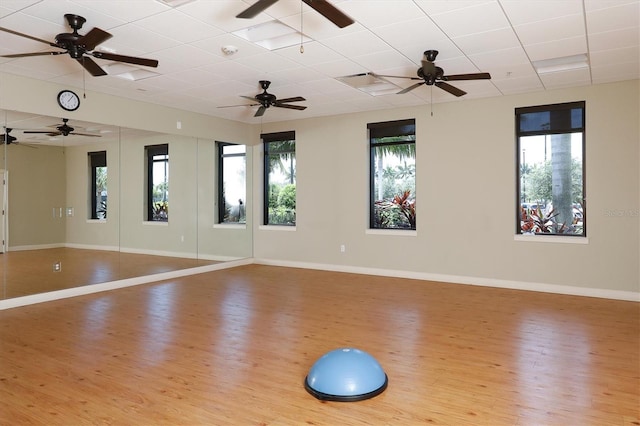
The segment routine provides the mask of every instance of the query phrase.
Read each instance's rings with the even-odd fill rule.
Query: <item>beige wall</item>
[[[7,194],[8,198],[8,247],[15,249],[26,249],[39,246],[61,246],[64,242],[66,226],[66,183],[64,150],[59,147],[43,147],[34,148],[24,145],[2,145],[3,159],[6,154],[6,167],[8,174]]]
[[[297,224],[295,233],[255,229],[254,257],[331,268],[411,272],[445,280],[546,290],[557,286],[630,292],[639,291],[639,146],[639,81],[620,83],[478,100],[466,100],[434,105],[432,117],[428,107],[398,109],[264,125],[264,132],[296,130],[297,184]],[[588,244],[515,241],[515,168],[514,107],[586,100],[586,183]],[[368,172],[367,123],[415,117],[417,134],[416,185],[418,215],[417,236],[368,234]],[[254,187],[261,186],[261,163],[254,162]],[[621,217],[611,217],[612,210],[629,212]],[[255,190],[254,205],[261,204],[261,193]],[[346,253],[340,253],[340,244],[346,245]]]
[[[157,241],[143,229],[141,208],[130,224],[120,223],[120,233],[134,234],[143,247],[175,251],[175,242],[185,235],[187,246],[197,239],[197,247],[213,251],[238,235],[216,230],[204,212],[212,202],[212,186],[187,189],[215,167],[202,155],[213,148],[199,145],[194,138],[253,144],[251,229],[240,237],[243,245],[252,245],[254,258],[285,264],[366,272],[379,272],[467,283],[564,292],[582,288],[589,294],[639,293],[640,271],[640,219],[636,213],[640,208],[639,81],[617,83],[477,100],[467,98],[433,106],[433,117],[429,107],[406,108],[261,125],[264,132],[295,130],[297,142],[297,226],[294,232],[259,229],[262,207],[262,159],[259,142],[260,126],[243,124],[90,92],[74,118],[173,134],[169,141],[171,150],[177,143],[186,153],[170,167],[172,189],[175,172],[185,176],[184,213],[178,223],[163,231],[165,240]],[[544,104],[586,100],[586,165],[588,244],[515,241],[515,170],[514,107]],[[368,156],[366,123],[415,117],[417,129],[417,170],[418,230],[415,236],[367,234],[368,202]],[[55,116],[60,114],[54,98],[61,86],[0,74],[0,107]],[[122,202],[139,201],[142,169],[138,170],[141,145],[122,147],[121,155],[128,161],[121,171]],[[175,130],[176,120],[182,121],[182,131]],[[198,215],[186,211],[196,204]],[[192,222],[201,228],[194,237]],[[346,253],[340,253],[339,245],[346,245]],[[609,214],[622,211],[622,216]]]

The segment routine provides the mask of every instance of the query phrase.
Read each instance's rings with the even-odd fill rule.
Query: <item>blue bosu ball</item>
[[[320,400],[341,401],[358,401],[371,398],[381,393],[387,388],[388,378],[380,365],[372,356],[365,352],[354,348],[340,348],[327,353],[317,360],[310,370],[305,380],[305,389],[312,395]]]

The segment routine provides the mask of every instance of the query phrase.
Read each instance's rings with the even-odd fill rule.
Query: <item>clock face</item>
[[[58,95],[57,99],[60,106],[64,109],[68,111],[73,111],[79,108],[80,102],[78,95],[73,92],[69,90],[62,90]]]

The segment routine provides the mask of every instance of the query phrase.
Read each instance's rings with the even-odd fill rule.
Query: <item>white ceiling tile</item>
[[[582,0],[538,0],[534,1],[512,0],[499,0],[511,24],[515,26],[528,23],[543,21],[567,15],[583,14]]]
[[[511,48],[520,46],[519,41],[511,28],[501,28],[501,29],[452,38],[453,42],[467,55],[471,55],[486,52]]]
[[[531,61],[533,61],[570,56],[587,53],[587,43],[585,37],[572,37],[574,38],[563,39],[535,44],[531,44],[524,47]]]
[[[168,10],[169,6],[163,4],[156,0],[71,0],[71,4],[95,11],[101,14],[110,16],[116,19],[126,22],[132,22],[144,18],[148,16]],[[72,9],[73,13],[80,14]]]
[[[331,38],[323,40],[323,44],[346,57],[352,57],[376,50],[388,50],[390,46],[370,31],[367,30]]]
[[[234,61],[257,70],[264,73],[274,72],[296,68],[301,68],[300,64],[288,59],[268,53],[264,53],[259,55],[253,55],[249,57],[241,57],[237,59],[234,59]]]
[[[410,61],[405,57],[394,50],[387,50],[385,51],[379,51],[369,54],[351,57],[353,61],[361,65],[365,69],[385,74],[387,69],[413,67],[414,65],[412,61]]]
[[[341,60],[345,57],[326,46],[318,42],[313,41],[304,44],[304,52],[301,54],[299,46],[293,46],[286,48],[280,49],[275,53],[305,66],[312,67],[317,64]]]
[[[542,74],[539,76],[546,88],[554,88],[574,86],[578,81],[582,84],[589,84],[591,79],[590,69],[581,69]]]
[[[586,19],[589,31],[596,33],[607,31],[611,31],[623,28],[634,28],[638,29],[640,26],[640,2],[639,2],[619,6],[595,10],[587,12]]]
[[[635,79],[640,79],[640,66],[636,61],[624,64],[607,64],[600,66],[596,66],[592,67],[592,77],[594,83],[604,83]]]
[[[341,3],[341,10],[365,27],[370,28],[385,26],[389,24],[389,16],[393,16],[393,22],[401,22],[414,20],[423,15],[423,11],[411,0],[378,0],[374,1],[349,1]]]
[[[452,38],[504,28],[508,28],[510,25],[503,11],[497,2],[491,2],[487,3],[480,3],[471,7],[433,15],[430,15],[439,27]],[[477,18],[482,15],[482,19]]]
[[[591,34],[589,36],[589,48],[591,52],[605,50],[619,47],[640,46],[640,31],[636,28],[625,28],[623,29],[610,31]]]
[[[351,60],[347,59],[341,59],[343,60],[334,61],[323,63],[316,64],[313,68],[317,71],[325,75],[332,77],[337,77],[351,75],[368,71],[363,69],[363,67]]]
[[[416,0],[415,3],[424,11],[429,15],[434,15],[471,7],[474,7],[480,4],[487,3],[495,3],[495,0],[488,0],[484,1],[478,0]]]
[[[574,15],[567,15],[543,21],[515,26],[515,31],[522,44],[526,46],[528,45],[549,42],[581,36],[585,37],[586,33],[584,22],[584,18],[582,14],[576,14]]]
[[[98,47],[126,55],[159,59],[158,76],[131,82],[114,76],[92,77],[75,61],[64,55],[0,59],[0,71],[140,101],[175,107],[249,123],[266,122],[408,105],[425,105],[506,94],[520,93],[638,78],[640,65],[639,0],[331,0],[334,5],[358,22],[341,29],[299,0],[281,0],[253,19],[239,19],[235,16],[258,0],[195,0],[174,8],[156,0],[0,0],[0,26],[52,41],[56,34],[71,31],[63,17],[69,11],[84,16],[88,20],[80,34],[98,26],[114,35]],[[416,78],[424,50],[439,50],[436,64],[445,70],[446,75],[475,72],[491,72],[492,80],[454,82],[469,94],[459,98],[440,89],[423,85],[407,94],[373,97],[338,81],[336,77],[368,72]],[[304,44],[304,53],[299,52],[300,45],[270,51],[239,38],[230,32],[276,18],[295,29],[300,29],[313,40]],[[220,105],[246,103],[239,95],[253,96],[261,91],[258,82],[261,78],[273,81],[270,91],[279,96],[302,96],[307,99],[305,112],[270,109],[264,118],[253,118],[256,107],[215,108]],[[575,73],[559,73],[544,76],[544,84],[531,65],[531,61],[578,54],[589,53],[591,68]],[[59,50],[48,45],[0,31],[0,54]],[[414,84],[416,80],[397,78],[392,81],[402,88]],[[223,54],[221,47],[234,44],[239,50],[233,55]],[[102,66],[112,61],[96,60]]]
[[[159,34],[176,40],[183,43],[187,43],[212,37],[222,34],[223,31],[211,25],[208,25],[176,10],[169,10],[137,21],[136,24],[141,27]]]

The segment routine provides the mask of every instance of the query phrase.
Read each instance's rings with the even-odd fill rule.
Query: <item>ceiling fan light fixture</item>
[[[267,49],[271,51],[287,47],[294,46],[311,41],[309,37],[289,26],[277,20],[273,20],[233,32],[234,35]]]
[[[535,61],[532,62],[538,74],[545,74],[565,71],[588,68],[589,64],[587,54],[580,54],[568,56]]]

